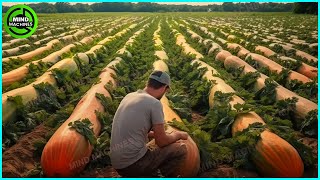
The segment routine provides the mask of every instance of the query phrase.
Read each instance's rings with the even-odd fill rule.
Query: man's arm
[[[149,130],[148,137],[149,138],[154,138],[154,131],[152,129],[150,132]]]
[[[173,143],[180,139],[187,140],[188,136],[189,135],[185,132],[181,131],[176,131],[170,134],[167,134],[165,131],[165,129],[164,124],[157,124],[153,126],[153,127],[155,142],[159,147],[163,147]]]

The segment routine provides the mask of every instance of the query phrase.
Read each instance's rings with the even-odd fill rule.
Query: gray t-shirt
[[[146,145],[148,142],[148,133],[151,129],[153,124],[164,124],[164,117],[163,108],[161,102],[157,99],[147,93],[143,90],[139,90],[125,96],[121,102],[117,110],[113,120],[111,137],[110,154],[111,161],[112,165],[115,169],[121,169],[125,168],[134,163],[144,156],[147,151]]]

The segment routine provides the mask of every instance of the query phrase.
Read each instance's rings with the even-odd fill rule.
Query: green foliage
[[[17,109],[17,121],[13,122],[9,122],[3,125],[4,129],[3,140],[3,147],[4,149],[11,146],[16,143],[19,137],[29,132],[48,118],[50,114],[54,112],[61,107],[60,103],[58,102],[56,97],[54,93],[54,88],[48,84],[42,83],[34,86],[38,93],[39,94],[37,99],[31,101],[25,105],[23,104],[22,97],[20,96],[13,97],[9,97],[8,100],[14,102]]]
[[[17,109],[23,111],[24,107],[23,100],[21,96],[17,96],[11,97],[13,96],[8,96],[7,100],[10,101],[14,102],[15,106],[16,104]]]
[[[28,132],[47,119],[49,115],[45,110],[41,110],[31,113],[27,113],[23,110],[24,117],[13,123],[10,123],[3,126],[3,149],[7,149],[6,148],[11,146],[16,143],[21,136],[26,134]]]
[[[102,130],[99,136],[97,137],[95,146],[92,153],[92,158],[86,168],[89,169],[94,169],[106,167],[106,166],[111,165],[111,161],[109,155],[109,150],[111,138],[111,131],[112,117],[107,113],[103,113],[96,111],[96,114],[98,118],[102,125]]]
[[[36,163],[33,169],[32,169],[28,172],[27,173],[26,177],[29,178],[34,178],[39,177],[37,178],[42,177],[40,178],[44,177],[44,174],[40,163]]]
[[[317,79],[315,79],[311,82],[308,82],[303,84],[300,82],[292,81],[287,85],[291,87],[290,89],[293,89],[294,91],[295,92],[301,96],[312,101],[316,103],[318,103],[318,83]]]
[[[10,58],[10,61],[6,62],[3,62],[3,68],[2,66],[3,73],[6,73],[13,70],[18,68],[30,62],[41,59],[47,56],[52,53],[61,49],[65,46],[67,45],[63,43],[59,43],[54,46],[53,47],[52,49],[44,51],[44,52],[28,60],[23,60],[20,58]]]
[[[156,23],[153,23],[149,29],[138,35],[132,45],[126,48],[132,55],[132,57],[128,57],[124,55],[122,57],[122,61],[113,68],[117,75],[115,78],[119,87],[124,87],[126,92],[127,93],[135,91],[144,88],[146,82],[153,68],[152,67],[153,62],[156,60],[156,56],[154,54],[155,49],[153,41],[152,42],[153,36],[153,32],[157,29]]]
[[[301,129],[300,131],[309,136],[313,137],[317,137],[318,135],[318,124],[317,126],[318,121],[318,117],[317,110],[312,110],[314,111],[310,111],[304,121],[302,122]]]
[[[230,137],[231,135],[231,127],[234,121],[237,114],[236,112],[232,110],[230,105],[229,103],[232,99],[233,93],[223,93],[219,91],[215,93],[213,101],[213,106],[208,113],[206,117],[202,126],[205,130],[212,133],[212,138],[216,138],[214,140],[218,139],[222,139],[226,137]]]
[[[31,63],[30,64],[28,67],[29,71],[29,74],[25,77],[28,78],[32,78],[30,77],[34,78],[39,77],[41,75],[46,71],[54,64],[50,63],[44,63],[43,61],[39,61],[37,64]]]
[[[28,65],[29,72],[26,76],[26,77],[21,80],[22,81],[12,83],[11,85],[7,87],[3,87],[3,93],[6,92],[25,86],[35,81],[35,79],[41,75],[49,69],[52,65],[51,63],[44,63],[41,61],[39,61],[38,64],[30,63],[29,67]]]
[[[318,49],[316,48],[310,48],[308,45],[304,44],[298,44],[293,47],[300,50],[301,50],[317,58],[318,58]],[[313,41],[315,40],[314,39],[309,37],[306,37],[306,42],[311,43],[317,43]]]
[[[265,87],[261,89],[255,93],[255,97],[254,99],[258,101],[260,104],[267,105],[274,104],[276,100],[276,87],[278,86],[277,83],[270,79],[266,79],[265,82]]]
[[[294,2],[294,7],[293,12],[299,14],[318,14],[318,10],[317,5],[319,5],[315,2],[296,2],[295,4]]]
[[[230,148],[219,145],[219,143],[215,143],[211,141],[211,135],[204,131],[200,129],[202,128],[194,124],[189,123],[187,120],[182,120],[182,122],[179,122],[175,120],[174,120],[168,124],[170,124],[170,125],[188,133],[195,142],[197,145],[199,150],[200,156],[200,172],[206,171],[206,170],[217,167],[217,165],[224,163],[230,163],[231,160],[232,162],[233,154]]]
[[[244,67],[240,67],[238,68],[232,68],[228,69],[228,73],[229,71],[233,76],[233,78],[238,80],[240,86],[247,90],[248,91],[253,92],[254,88],[255,85],[257,80],[261,75],[260,73],[256,71],[256,72],[243,73]]]
[[[173,75],[175,81],[179,82],[183,86],[179,87],[184,90],[187,94],[193,95],[191,96],[185,96],[189,98],[190,107],[199,112],[203,113],[207,112],[209,106],[208,103],[208,99],[210,90],[212,85],[211,86],[212,83],[203,79],[202,77],[207,70],[206,68],[199,68],[198,69],[199,65],[195,63],[196,64],[191,65],[188,63],[184,63],[185,59],[180,58],[178,59],[172,60],[171,64],[170,69]],[[177,68],[182,66],[182,69]],[[180,88],[178,87],[176,86],[176,88]]]
[[[14,58],[7,62],[2,62],[2,69],[3,73],[6,73],[21,66],[22,66],[25,61],[21,59],[17,58]]]
[[[174,94],[170,92],[167,96],[168,99],[170,99],[170,107],[178,114],[180,118],[189,119],[191,119],[192,118],[191,113],[192,113],[190,104],[187,95],[180,92]],[[177,89],[176,87],[175,89]]]
[[[7,123],[2,125],[3,132],[2,149],[5,150],[7,146],[13,145],[18,139],[18,136],[15,131],[16,127],[15,129],[14,123],[10,122],[12,123]],[[8,101],[10,101],[14,103],[17,108],[17,115],[23,114],[25,107],[23,104],[22,98],[21,96],[17,96],[13,97],[12,96],[8,96]]]
[[[316,80],[306,83],[302,83],[301,81],[295,80],[290,80],[289,77],[292,70],[283,68],[281,72],[271,71],[266,67],[260,67],[260,65],[250,57],[249,57],[245,59],[247,60],[246,61],[255,68],[258,69],[261,73],[266,75],[272,80],[282,85],[286,88],[296,93],[301,96],[311,100],[314,102],[317,102],[317,97],[318,87],[316,81]],[[295,63],[295,66],[299,66],[301,65],[301,61],[297,61],[297,63]]]
[[[290,63],[288,64],[292,64],[293,63],[293,65],[290,65],[296,68],[300,66],[302,62],[303,62],[310,65],[314,67],[316,67],[318,66],[316,62],[310,62],[306,59],[296,55],[296,51],[295,49],[285,50],[281,45],[277,44],[270,48],[280,55],[282,55],[293,58],[293,59],[297,60],[297,62],[287,62],[284,64]],[[309,48],[307,49],[300,49],[303,51],[310,51]],[[292,70],[294,70],[293,68]]]
[[[35,100],[30,102],[29,109],[29,111],[33,111],[38,109],[44,109],[48,112],[53,112],[61,107],[60,103],[58,102],[58,98],[55,93],[55,88],[51,85],[47,83],[42,83],[34,85],[34,87],[37,91],[39,94],[38,98]]]
[[[275,72],[273,77],[272,75],[268,77],[273,79],[280,84],[281,84],[285,85],[287,81],[289,81],[288,79],[291,72],[289,69],[284,69],[284,67],[280,73],[277,73]]]
[[[123,87],[119,87],[113,88],[111,84],[107,83],[105,86],[106,90],[107,89],[111,96],[113,100],[114,101],[118,101],[116,102],[120,104],[120,101],[125,97],[127,93],[125,88]]]
[[[74,12],[72,13],[80,12],[88,14],[88,12],[161,12],[207,12],[209,7],[211,11],[226,12],[244,12],[242,11],[251,12],[288,12],[292,11],[293,4],[289,3],[258,3],[260,4],[254,2],[242,4],[243,3],[224,3],[220,5],[215,4],[206,6],[194,6],[185,4],[181,5],[174,5],[162,4],[146,2],[136,3],[114,2],[108,2],[88,4],[77,3],[75,4],[71,4],[67,2],[58,2],[54,4],[44,3],[37,3],[29,5],[37,12],[40,13],[67,13]],[[10,8],[7,6],[3,6],[3,12],[5,12]],[[93,16],[90,13],[89,16]]]
[[[207,132],[202,129],[202,125],[193,124],[183,120],[180,122],[174,120],[168,124],[188,133],[197,145],[199,150],[201,163],[200,166],[200,172],[202,172],[212,168],[216,168],[219,164],[228,164],[232,163],[234,167],[238,168],[241,167],[249,169],[254,169],[254,167],[250,161],[250,155],[254,148],[256,144],[260,139],[260,135],[266,127],[258,123],[251,124],[249,127],[241,132],[236,133],[234,137],[230,138],[226,138],[220,141],[212,141],[212,136]]]
[[[104,96],[103,94],[98,93],[97,92],[96,97],[99,99],[101,103],[104,107],[106,111],[107,111],[111,114],[115,114],[116,111],[119,104],[119,102],[114,101],[109,97]]]
[[[302,63],[302,61],[296,60],[298,61],[282,60],[281,60],[275,57],[271,57],[269,58],[283,66],[284,67],[291,70],[296,71],[301,67]]]
[[[77,120],[69,123],[68,125],[71,129],[75,129],[78,133],[85,137],[85,139],[89,141],[89,142],[93,147],[96,143],[96,138],[93,131],[93,128],[90,127],[93,126],[93,125],[89,119],[86,118],[82,120]]]
[[[44,125],[51,128],[56,129],[67,119],[69,118],[73,111],[75,107],[75,105],[71,103],[68,103],[58,110],[53,114],[45,121]]]
[[[186,102],[190,106],[186,108],[191,108],[199,113],[204,114],[208,111],[209,107],[208,100],[209,94],[212,84],[212,82],[205,81],[202,77],[208,69],[204,68],[199,68],[199,64],[195,63],[191,65],[193,58],[189,55],[184,54],[180,46],[175,44],[175,37],[173,33],[170,33],[171,30],[167,24],[162,24],[160,35],[162,40],[164,44],[164,48],[167,53],[169,57],[168,64],[170,64],[169,69],[172,79],[176,85],[172,88],[175,92],[179,92],[184,99],[175,100],[171,99],[170,92],[168,98],[178,104],[179,104],[179,101]],[[188,119],[189,115],[184,116],[182,112],[180,115]],[[172,107],[177,109],[176,107],[180,105],[172,105]],[[182,106],[180,106],[181,110],[183,109]],[[188,111],[185,108],[184,111]]]
[[[277,111],[275,113],[276,116],[281,118],[284,119],[296,119],[293,117],[295,117],[294,113],[296,110],[296,104],[298,101],[299,100],[295,97],[294,97],[290,99],[281,100],[276,102],[278,103],[275,104],[276,107],[275,107]]]
[[[46,141],[42,139],[40,139],[36,140],[33,144],[34,149],[35,147],[34,154],[36,157],[41,157],[42,153],[43,150],[47,142],[48,141]]]
[[[250,156],[254,151],[255,153],[255,147],[257,143],[261,138],[261,133],[265,130],[266,126],[260,123],[255,122],[257,123],[250,124],[247,128],[240,132],[236,132],[236,133],[233,138],[227,139],[222,141],[222,143],[226,144],[226,146],[231,148],[234,152],[235,156],[234,167],[242,167],[248,169],[254,169],[253,165],[250,162]]]
[[[91,71],[89,70],[91,69],[87,68],[87,64],[76,55],[73,57],[73,59],[76,63],[78,67],[81,74],[87,74]]]

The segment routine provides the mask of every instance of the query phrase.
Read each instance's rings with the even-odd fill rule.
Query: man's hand
[[[187,140],[189,135],[188,134],[188,133],[181,131],[176,132],[179,134],[180,139],[185,140]]]
[[[148,134],[148,138],[154,138],[154,131],[150,131]]]
[[[167,134],[165,131],[164,124],[156,124],[158,125],[154,125],[153,127],[155,142],[159,147],[163,147],[173,143],[181,139],[183,140],[187,140],[188,136],[189,135],[185,132],[181,131],[176,131],[170,134]]]

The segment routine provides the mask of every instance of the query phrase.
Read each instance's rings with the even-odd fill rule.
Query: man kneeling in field
[[[178,131],[168,134],[165,132],[163,107],[160,100],[169,88],[170,84],[170,77],[166,72],[158,71],[154,71],[149,78],[145,88],[129,94],[124,97],[119,106],[113,119],[111,141],[110,154],[112,166],[116,169],[119,174],[124,177],[151,177],[156,176],[159,169],[163,176],[170,177],[175,170],[176,165],[182,162],[186,157],[186,145],[177,140],[187,140],[188,136],[187,132]],[[149,142],[149,138],[155,138],[155,144]]]

